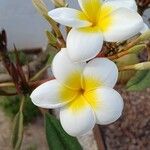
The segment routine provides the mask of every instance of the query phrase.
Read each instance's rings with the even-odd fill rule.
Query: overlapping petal
[[[55,57],[52,63],[52,70],[55,77],[59,82],[69,87],[70,88],[76,89],[80,88],[81,75],[85,65],[85,63],[78,63],[72,62],[69,58],[67,54],[67,50],[66,49],[62,49]]]
[[[97,89],[93,91],[86,93],[86,96],[89,101],[89,102],[94,110],[96,117],[98,125],[99,124],[104,125],[112,123],[118,119],[121,115],[123,110],[123,106],[124,106],[122,98],[119,93],[112,89],[108,87],[104,87]],[[92,102],[95,100],[97,102]]]
[[[57,22],[67,26],[74,27],[69,33],[67,39],[67,48],[69,56],[72,61],[79,62],[84,62],[89,60],[95,57],[100,51],[102,47],[103,41],[112,42],[117,42],[129,39],[130,38],[140,32],[144,26],[142,18],[137,12],[137,6],[135,0],[105,0],[107,1],[99,0],[78,0],[80,6],[82,11],[77,10],[69,8],[58,8],[53,10],[49,12],[49,16]]]
[[[87,28],[83,29],[72,29],[69,33],[67,39],[67,48],[70,59],[76,62],[84,62],[93,58],[99,53],[102,47],[103,41],[103,37],[101,32],[96,29],[91,28]]]
[[[73,27],[86,27],[91,25],[91,24],[87,19],[83,12],[80,11],[75,9],[67,8],[59,8],[55,9],[49,12],[48,14],[52,19],[61,24],[66,26]]]
[[[38,87],[32,92],[31,96],[30,96],[33,103],[37,106],[44,108],[57,108],[62,106],[69,102],[74,98],[75,98],[76,94],[75,91],[70,90],[70,89],[65,87],[60,84],[59,83],[57,80],[52,80],[50,81],[49,81],[43,84]]]
[[[73,136],[78,136],[86,133],[91,129],[94,127],[95,123],[95,116],[93,110],[92,111],[91,107],[84,98],[83,96],[80,96],[60,110],[60,118],[61,124],[65,131],[69,134]]]
[[[96,20],[102,4],[102,0],[78,0],[80,6],[82,10],[86,15],[90,21]]]
[[[112,42],[114,42],[126,40],[137,34],[143,27],[144,26],[142,17],[137,13],[131,10],[125,8],[121,8],[114,11],[110,14],[112,19],[112,22],[107,31],[103,32],[104,37],[105,41]]]
[[[113,88],[117,81],[118,77],[118,69],[115,63],[106,58],[95,58],[87,64],[83,72],[84,84],[86,90],[96,89],[97,88],[102,86],[106,86],[111,87]]]
[[[105,7],[110,7],[112,11],[113,11],[119,8],[127,8],[134,11],[137,11],[137,5],[135,0],[107,0],[103,3],[102,8]]]

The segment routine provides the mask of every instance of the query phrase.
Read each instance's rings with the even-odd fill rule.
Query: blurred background
[[[125,108],[123,117],[113,125],[105,126],[100,127],[100,135],[102,139],[105,149],[112,150],[150,150],[150,88],[142,92],[127,92],[120,86],[115,87],[120,91],[121,95],[123,95],[125,103]],[[45,35],[45,30],[50,28],[47,23],[38,13],[34,7],[31,0],[0,0],[0,29],[5,29],[7,33],[8,37],[8,48],[9,50],[13,49],[14,42],[18,49],[45,49],[47,46],[47,39]],[[27,108],[25,114],[25,125],[25,133],[23,141],[22,150],[48,150],[44,132],[43,123],[43,119],[40,114],[38,110],[30,101],[30,99],[27,99]],[[18,97],[15,96],[10,98],[0,97],[0,150],[10,150],[10,139],[12,120],[19,108],[19,103]],[[91,131],[87,136],[79,137],[79,139],[85,150],[99,150],[98,145],[96,142],[97,138]],[[138,0],[139,13],[141,13],[146,24],[150,27],[150,0]],[[78,8],[77,0],[68,0],[69,6],[71,7]],[[54,7],[50,1],[51,0],[44,0],[50,10]]]

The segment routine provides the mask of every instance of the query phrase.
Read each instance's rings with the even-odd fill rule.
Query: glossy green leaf
[[[46,134],[47,140],[49,147],[50,150],[82,150],[82,148],[79,143],[77,139],[76,138],[69,135],[64,131],[59,121],[53,116],[47,113],[45,115],[45,124]]]
[[[127,86],[127,90],[130,91],[140,91],[144,90],[149,87],[150,87],[150,70],[144,70],[140,71],[137,71],[137,72],[134,77],[133,77],[128,81]]]
[[[20,149],[23,137],[23,114],[20,110],[16,115],[14,121],[13,129],[12,138],[12,146],[14,150],[19,150]]]

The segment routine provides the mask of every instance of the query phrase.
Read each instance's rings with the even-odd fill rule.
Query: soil
[[[125,105],[123,116],[115,123],[111,125],[103,127],[101,127],[104,138],[105,144],[108,150],[149,150],[150,148],[150,89],[145,90],[147,91],[141,92],[126,92],[126,91],[122,89],[123,90],[119,90],[124,99]]]

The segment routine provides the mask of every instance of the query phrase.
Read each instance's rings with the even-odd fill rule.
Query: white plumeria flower
[[[109,0],[105,1],[99,0],[78,0],[79,4],[81,8],[81,11],[69,8],[58,8],[53,10],[48,13],[50,17],[59,23],[73,28],[69,33],[67,39],[67,49],[69,56],[72,60],[77,62],[82,61],[83,62],[95,57],[100,51],[102,47],[104,41],[112,42],[116,42],[126,40],[131,37],[137,34],[142,29],[144,25],[142,17],[137,13],[137,6],[135,0]]]
[[[36,105],[40,107],[47,108],[60,108],[60,121],[62,126],[67,133],[73,136],[78,136],[84,134],[94,127],[95,123],[103,125],[111,123],[115,121],[121,116],[123,108],[123,101],[119,93],[113,89],[114,86],[117,80],[118,74],[118,70],[115,64],[111,61],[106,58],[97,58],[87,63],[75,63],[70,60],[67,54],[66,49],[64,49],[56,55],[53,61],[52,68],[53,73],[56,79],[47,82],[41,85],[34,90],[31,95],[32,102]]]

